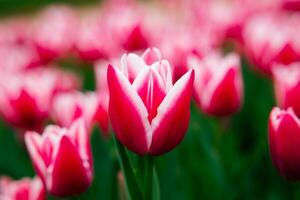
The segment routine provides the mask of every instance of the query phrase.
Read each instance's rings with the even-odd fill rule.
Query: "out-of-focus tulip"
[[[72,10],[66,6],[51,6],[42,12],[38,20],[34,26],[32,33],[33,35],[32,39],[38,50],[41,56],[46,60],[50,60],[54,58],[64,56],[73,48],[76,35],[76,29],[77,24],[75,15]]]
[[[245,52],[255,68],[259,69],[262,72],[271,75],[271,68],[274,63],[290,64],[291,63],[300,60],[300,43],[298,39],[299,26],[300,16],[286,16],[282,14],[265,14],[263,15],[259,15],[252,17],[246,25],[243,34],[244,40],[244,44]]]
[[[84,17],[81,21],[75,43],[75,47],[77,52],[81,59],[88,61],[95,61],[101,59],[106,59],[118,53],[116,49],[116,43],[108,30],[102,27],[101,23],[100,16],[96,15],[91,15]]]
[[[273,70],[274,85],[277,103],[279,107],[287,109],[287,108],[292,107],[297,116],[300,116],[300,63],[294,63],[286,66],[280,64],[274,65]]]
[[[36,130],[40,129],[43,123],[47,117],[50,104],[55,86],[53,81],[46,76],[42,76],[38,73],[33,73],[27,74],[16,74],[4,76],[1,81],[0,86],[0,113],[8,122],[17,127],[20,128],[32,130]]]
[[[21,45],[3,45],[1,46],[0,47],[0,68],[1,72],[8,71],[12,72],[23,71],[29,68],[38,66],[38,65],[42,64],[42,61],[39,55],[36,50],[36,49],[31,46]]]
[[[39,69],[27,71],[22,73],[3,73],[3,76],[0,82],[0,113],[5,120],[11,124],[21,129],[38,130],[42,127],[43,123],[47,118],[53,96],[59,92],[72,90],[77,88],[78,84],[79,84],[77,78],[72,74],[53,68],[39,68]]]
[[[62,128],[53,125],[47,126],[42,135],[35,132],[27,132],[25,136],[25,142],[35,169],[37,173],[41,178],[45,186],[47,191],[56,196],[64,197],[81,193],[89,187],[93,178],[93,164],[91,154],[91,148],[87,131],[83,119],[79,119],[71,125],[69,129]]]
[[[195,70],[194,94],[196,101],[200,109],[205,113],[210,115],[219,116],[224,116],[232,114],[238,110],[241,106],[243,95],[243,85],[242,76],[240,70],[240,62],[239,57],[236,53],[232,53],[224,57],[222,57],[219,53],[213,52],[200,60],[195,57],[191,57],[189,66]]]
[[[300,158],[299,154],[300,138],[300,121],[294,113],[292,108],[285,110],[281,110],[277,107],[272,110],[270,115],[269,122],[269,144],[270,152],[273,162],[277,169],[280,174],[284,177],[290,180],[300,180]]]
[[[108,121],[107,106],[100,103],[104,102],[99,99],[102,97],[95,93],[90,92],[85,94],[74,91],[76,92],[63,93],[56,95],[53,101],[52,112],[53,117],[58,124],[64,127],[68,127],[77,119],[82,117],[85,121],[87,127],[90,131],[93,127],[94,123],[98,122],[105,135],[108,131]],[[101,112],[105,110],[107,112]],[[101,116],[104,114],[106,116]]]
[[[111,36],[114,40],[113,42],[117,43],[122,48],[127,51],[133,51],[146,49],[149,45],[150,40],[148,31],[143,23],[143,17],[141,9],[138,6],[129,4],[125,3],[127,4],[115,5],[111,4],[107,5],[103,12],[104,13],[102,17],[103,21],[102,20],[101,24],[102,29],[106,29]]]
[[[26,178],[24,178],[20,180],[12,180],[8,177],[1,177],[0,180],[0,199],[3,200],[45,200],[46,198],[46,194],[42,182],[39,177],[35,177],[34,179]]]
[[[121,70],[111,65],[108,66],[107,77],[110,95],[109,113],[113,129],[114,129],[117,139],[129,149],[134,152],[141,155],[147,154],[154,155],[160,155],[169,151],[179,144],[183,138],[188,127],[190,111],[190,99],[192,94],[192,90],[194,78],[194,73],[192,69],[183,76],[173,85],[171,75],[169,63],[165,60],[158,61],[146,64],[142,58],[134,54],[126,54],[122,57],[121,64],[122,62]]]

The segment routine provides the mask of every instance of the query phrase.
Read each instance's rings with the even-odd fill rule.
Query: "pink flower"
[[[40,68],[35,70],[31,70],[21,73],[3,73],[3,76],[0,82],[0,113],[6,121],[15,126],[22,129],[37,130],[41,129],[45,120],[47,119],[53,95],[59,92],[66,91],[77,88],[78,81],[76,77],[72,74],[60,71],[54,68]]]
[[[0,199],[3,200],[45,200],[46,198],[46,194],[42,182],[39,178],[40,177],[35,177],[34,179],[26,178],[24,178],[20,180],[12,180],[8,177],[1,177],[0,180]]]
[[[290,107],[292,107],[297,116],[300,116],[300,63],[293,63],[291,64],[286,66],[284,65],[278,64],[273,67],[273,71],[274,85],[277,103],[280,107],[286,109]]]
[[[300,145],[300,122],[299,120],[291,108],[285,110],[281,110],[277,107],[272,109],[269,119],[269,143],[270,153],[274,164],[281,175],[290,180],[300,180],[300,152],[298,149]]]
[[[244,44],[245,51],[248,57],[255,68],[266,74],[271,75],[271,68],[274,63],[289,64],[296,61],[300,61],[300,43],[298,39],[298,34],[299,30],[298,26],[300,18],[300,16],[289,16],[281,14],[262,14],[251,18],[246,25],[243,34],[244,39],[245,43]]]
[[[50,6],[40,14],[39,18],[34,27],[32,32],[33,36],[33,41],[37,48],[40,54],[45,60],[50,60],[58,57],[65,56],[73,48],[76,35],[76,28],[77,24],[75,15],[69,7],[65,6]]]
[[[60,125],[64,127],[68,127],[77,119],[81,117],[84,119],[85,123],[90,131],[93,127],[94,123],[99,122],[101,128],[105,134],[108,132],[108,117],[107,112],[102,112],[107,110],[107,106],[102,104],[101,98],[98,94],[90,92],[85,94],[79,92],[73,91],[75,92],[63,93],[56,95],[53,101],[52,111],[52,115],[55,121]]]
[[[147,28],[143,22],[144,18],[141,8],[134,4],[126,3],[114,4],[112,3],[107,5],[103,11],[102,19],[101,25],[102,29],[107,31],[113,39],[108,42],[113,42],[118,44],[122,48],[126,51],[133,51],[146,49],[149,45],[150,41],[149,34]]]
[[[129,149],[134,152],[141,155],[147,154],[154,155],[160,155],[169,151],[179,144],[183,138],[188,127],[190,110],[189,108],[194,78],[194,73],[192,70],[188,72],[173,85],[171,75],[169,64],[166,60],[157,61],[153,63],[146,64],[142,58],[134,54],[126,54],[122,57],[121,64],[122,62],[121,70],[110,65],[108,67],[107,77],[110,95],[109,109],[109,113],[113,129],[114,129],[117,139]]]
[[[83,120],[79,119],[72,124],[69,129],[62,128],[52,125],[47,126],[42,135],[35,132],[27,132],[25,136],[25,142],[35,169],[37,173],[41,178],[48,192],[56,196],[64,197],[80,193],[86,190],[91,184],[93,177],[93,165],[91,153],[91,148],[87,131]]]
[[[119,53],[117,49],[116,44],[113,37],[111,37],[111,33],[103,27],[101,23],[100,16],[95,14],[93,15],[85,16],[81,21],[78,31],[75,43],[75,47],[78,54],[81,59],[88,61],[95,61],[101,59],[106,59],[114,55]]]
[[[3,76],[0,85],[0,114],[4,117],[6,121],[19,128],[34,130],[37,130],[41,128],[43,123],[48,115],[48,111],[50,106],[50,102],[52,98],[55,86],[53,80],[48,78],[47,76],[41,76],[40,73],[26,73],[16,74],[7,74]]]
[[[196,101],[200,109],[205,113],[210,115],[219,116],[224,116],[229,115],[237,111],[241,106],[243,95],[243,87],[242,76],[240,70],[240,63],[238,54],[232,53],[224,57],[223,57],[218,53],[211,53],[205,57],[201,60],[199,60],[195,57],[190,58],[190,67],[194,69],[195,73],[194,92]]]
[[[29,45],[18,45],[14,44],[12,45],[4,45],[0,46],[0,71],[2,72],[7,71],[14,72],[27,70],[29,68],[35,67],[40,65],[41,63],[42,65],[42,61],[36,49]]]

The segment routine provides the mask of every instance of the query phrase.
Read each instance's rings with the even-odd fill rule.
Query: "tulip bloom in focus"
[[[269,146],[272,159],[274,164],[281,175],[290,180],[300,180],[300,158],[299,154],[300,138],[300,121],[295,114],[292,108],[285,110],[281,110],[278,108],[274,108],[270,114],[269,123]]]
[[[294,64],[286,65],[288,66],[278,64],[273,67],[274,88],[275,88],[276,99],[279,106],[286,109],[290,107],[292,107],[297,116],[300,116],[300,63],[292,63]]]
[[[3,200],[45,200],[46,198],[46,194],[41,180],[37,177],[33,178],[35,179],[24,178],[20,180],[16,180],[16,181],[12,180],[8,177],[1,177],[0,180],[0,199]]]
[[[195,74],[194,91],[195,99],[200,109],[205,113],[210,115],[219,116],[226,116],[232,114],[238,110],[241,106],[243,95],[243,87],[242,76],[240,70],[240,65],[239,56],[233,53],[223,57],[218,53],[213,53],[208,55],[201,60],[195,57],[191,57],[189,66],[195,70]]]
[[[27,132],[25,136],[25,142],[35,169],[37,173],[41,178],[48,192],[56,196],[64,197],[77,194],[85,191],[91,184],[93,177],[93,166],[91,154],[91,149],[88,134],[83,120],[79,119],[72,124],[69,129],[62,128],[53,125],[47,126],[42,135],[36,132]]]
[[[152,155],[160,155],[169,151],[175,147],[183,138],[188,127],[190,114],[190,101],[194,77],[193,69],[184,74],[173,86],[169,63],[165,60],[159,60],[160,55],[158,51],[154,49],[150,49],[143,55],[144,59],[134,54],[125,54],[121,60],[121,69],[108,65],[107,77],[110,94],[109,113],[112,125],[118,140],[129,149],[134,152],[141,155],[149,154]]]

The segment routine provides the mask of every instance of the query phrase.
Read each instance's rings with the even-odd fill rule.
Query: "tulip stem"
[[[139,189],[139,187],[134,174],[133,171],[132,165],[131,164],[127,153],[126,150],[122,144],[114,137],[115,144],[118,155],[120,165],[124,178],[126,185],[126,191],[127,199],[130,200],[139,200],[143,199],[142,193]]]
[[[144,199],[147,200],[152,200],[153,196],[153,186],[154,164],[154,157],[149,155],[148,155],[146,156],[145,157],[146,164],[145,173],[145,186]]]

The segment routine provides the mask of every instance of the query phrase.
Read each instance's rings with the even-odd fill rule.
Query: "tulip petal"
[[[133,83],[132,86],[137,92],[144,103],[147,109],[148,113],[148,119],[151,124],[152,119],[156,116],[158,107],[164,98],[166,94],[164,90],[164,87],[163,82],[158,72],[155,68],[151,67],[149,67],[141,71]]]
[[[52,166],[50,164],[48,171],[50,176],[48,176],[47,185],[49,191],[53,194],[57,196],[67,196],[80,193],[86,190],[90,183],[90,178],[85,167],[86,164],[83,162],[79,154],[78,150],[73,141],[71,141],[69,137],[65,135],[63,135],[60,141],[59,145],[54,153],[55,159]]]
[[[43,141],[41,137],[38,133],[29,131],[30,132],[26,132],[25,137],[25,143],[32,161],[33,163],[33,165],[41,179],[45,182],[45,177],[44,175],[46,171],[46,168],[44,160],[42,156],[42,149],[41,151]]]
[[[227,72],[224,76],[224,78],[218,85],[215,89],[211,97],[211,99],[208,107],[206,112],[210,114],[217,115],[221,116],[228,115],[236,111],[240,108],[242,88],[242,82],[237,70],[232,68],[227,71]]]
[[[300,153],[299,149],[300,143],[300,122],[294,113],[292,109],[288,109],[287,111],[282,111],[278,108],[274,108],[270,114],[269,133],[269,137],[270,151],[272,159],[280,174],[290,180],[298,180],[300,177]]]
[[[129,82],[122,73],[111,65],[108,65],[108,83],[110,94],[109,112],[112,125],[115,131],[116,136],[122,144],[123,144],[131,150],[139,154],[143,154],[147,153],[149,146],[151,138],[151,128],[148,119],[148,115],[147,110],[142,100],[138,95]]]
[[[149,152],[152,155],[159,155],[169,151],[177,145],[183,138],[187,130],[190,116],[190,100],[192,92],[194,77],[194,72],[192,69],[180,78],[170,90],[158,108],[156,117],[153,120],[151,125],[153,132],[152,140],[151,145]]]

